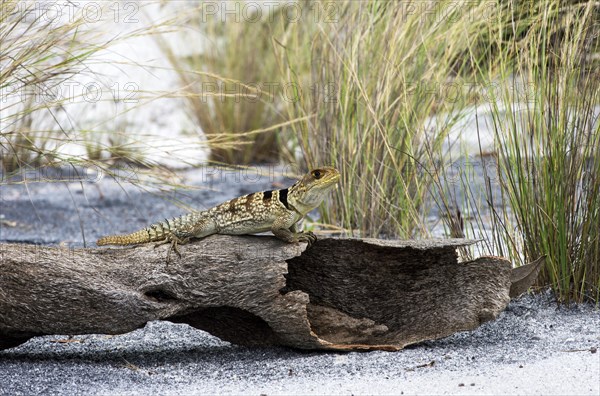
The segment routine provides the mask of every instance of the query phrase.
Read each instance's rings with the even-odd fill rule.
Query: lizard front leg
[[[317,240],[316,236],[311,232],[298,232],[296,222],[297,224],[296,213],[291,212],[277,218],[273,223],[271,229],[274,235],[280,239],[289,243],[302,242],[307,242],[309,247]]]

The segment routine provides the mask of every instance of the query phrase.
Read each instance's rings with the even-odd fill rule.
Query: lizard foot
[[[178,245],[182,245],[188,243],[189,238],[181,238],[175,235],[170,235],[164,240],[159,243],[155,244],[154,249],[164,244],[170,244],[171,245],[168,250],[166,260],[167,265],[169,265],[171,252],[174,251],[181,260],[182,256],[178,248]]]
[[[309,232],[304,232],[299,234],[297,237],[298,242],[307,242],[308,244],[307,248],[310,248],[315,241],[316,243],[317,238],[313,232],[311,231],[307,231]]]

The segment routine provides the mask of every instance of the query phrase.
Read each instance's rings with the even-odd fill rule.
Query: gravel
[[[300,351],[281,348],[249,348],[232,345],[187,325],[151,321],[145,327],[130,333],[116,336],[96,335],[37,337],[18,347],[0,352],[0,395],[133,395],[154,393],[167,395],[214,394],[428,394],[477,394],[600,395],[600,312],[597,307],[585,304],[567,307],[556,305],[551,292],[534,295],[526,295],[512,302],[497,320],[485,324],[475,331],[459,333],[445,339],[419,344],[398,352],[333,353]],[[0,238],[1,242],[83,245],[82,228],[88,241],[108,232],[125,232],[159,218],[180,214],[182,210],[156,196],[119,186],[108,180],[99,180],[94,187],[76,182],[3,186],[1,191]],[[198,186],[219,189],[217,193],[202,189],[170,196],[197,207],[213,205],[219,201],[247,192],[278,187],[279,179],[269,178],[247,180],[221,179],[213,184],[214,175],[187,173],[184,177],[195,178]]]
[[[475,331],[459,333],[445,339],[419,344],[399,352],[328,353],[299,351],[281,348],[250,348],[235,346],[189,326],[167,322],[150,322],[144,328],[119,336],[94,335],[37,337],[18,347],[0,352],[0,395],[62,394],[67,395],[133,395],[155,393],[168,395],[219,394],[480,394],[599,395],[600,355],[597,351],[600,340],[600,313],[591,304],[560,308],[553,300],[551,292],[534,296],[526,295],[512,302],[496,321],[486,323]]]

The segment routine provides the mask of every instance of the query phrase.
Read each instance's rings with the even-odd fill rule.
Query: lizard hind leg
[[[168,263],[171,251],[175,251],[179,258],[181,258],[181,254],[177,246],[186,244],[193,238],[203,238],[206,236],[216,233],[218,228],[215,220],[210,217],[203,217],[196,214],[189,214],[176,219],[180,224],[174,223],[177,228],[168,230],[163,241],[155,245],[155,247],[169,243],[171,244],[167,256],[167,261]]]
[[[179,245],[183,245],[188,243],[191,237],[188,236],[178,235],[174,233],[170,233],[164,240],[154,245],[154,248],[165,244],[169,244],[171,245],[168,250],[167,255],[167,260],[166,258],[167,264],[170,260],[170,255],[173,250],[180,259],[182,256],[178,248]]]

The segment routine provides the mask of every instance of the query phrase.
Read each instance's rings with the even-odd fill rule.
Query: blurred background
[[[464,237],[483,239],[476,249],[461,251],[464,258],[484,254],[507,256],[518,266],[546,255],[546,263],[537,285],[552,287],[562,302],[600,300],[600,3],[593,1],[196,1],[89,1],[67,2],[2,0],[0,19],[0,140],[2,204],[4,208],[11,187],[47,183],[107,191],[109,182],[124,189],[131,187],[173,199],[169,192],[207,187],[189,174],[214,173],[214,169],[296,177],[313,166],[336,166],[342,174],[341,187],[306,224],[324,234],[390,238]],[[232,197],[220,194],[218,182],[210,193],[218,202]],[[250,178],[240,178],[248,192],[259,190]],[[0,216],[2,229],[15,226],[11,219]]]

